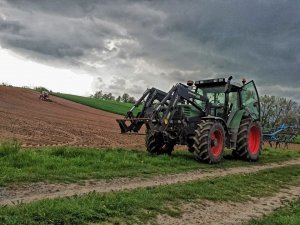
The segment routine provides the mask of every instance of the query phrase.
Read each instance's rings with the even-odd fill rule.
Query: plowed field
[[[57,146],[79,146],[102,147],[109,147],[116,148],[120,147],[133,148],[144,148],[144,136],[140,135],[121,135],[119,129],[118,125],[114,119],[121,118],[121,116],[98,110],[56,97],[50,96],[52,102],[40,101],[38,92],[26,89],[0,86],[0,139],[16,138],[20,141],[24,147]]]

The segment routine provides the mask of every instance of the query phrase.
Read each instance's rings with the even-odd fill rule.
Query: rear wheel
[[[200,161],[203,161],[209,163],[218,163],[222,160],[225,144],[225,133],[223,125],[217,121],[213,121],[209,120],[210,121],[201,121],[198,127],[195,131],[194,141],[194,145],[193,146],[195,158]]]
[[[158,132],[154,132],[148,129],[147,129],[145,141],[145,143],[147,150],[150,154],[168,154],[170,155],[173,150],[174,146],[174,144],[170,143],[166,143],[164,142],[162,134]]]
[[[254,121],[253,122],[251,118],[246,118],[242,119],[241,124],[239,128],[237,139],[236,150],[233,151],[233,155],[238,158],[245,159],[251,161],[256,161],[260,158],[259,157],[262,147],[262,131],[260,123],[258,121]]]

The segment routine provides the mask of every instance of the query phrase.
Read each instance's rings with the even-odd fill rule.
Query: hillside
[[[69,100],[78,103],[88,106],[105,111],[110,112],[121,115],[125,115],[132,106],[132,104],[130,103],[119,102],[111,100],[95,99],[95,98],[79,96],[75,95],[59,93],[52,93],[52,95]]]
[[[105,147],[119,147],[134,148],[143,147],[144,143],[143,136],[137,135],[121,135],[115,119],[123,117],[115,114],[99,110],[73,102],[53,96],[49,97],[54,101],[51,102],[40,101],[38,92],[27,89],[0,86],[0,139],[16,138],[22,142],[24,146],[82,146]]]

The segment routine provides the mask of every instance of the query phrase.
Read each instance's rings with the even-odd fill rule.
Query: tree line
[[[261,96],[260,100],[261,104],[261,122],[263,127],[268,128],[275,128],[279,126],[284,123],[290,125],[296,125],[300,126],[300,105],[296,102],[290,99],[282,97],[263,95],[265,96]]]
[[[94,95],[90,96],[97,99],[110,100],[114,100],[120,102],[130,103],[134,104],[136,101],[136,99],[132,96],[131,96],[127,93],[125,93],[121,96],[116,97],[111,93],[105,93],[101,90],[99,91],[97,91]]]

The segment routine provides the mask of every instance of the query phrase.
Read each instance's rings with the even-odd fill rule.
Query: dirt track
[[[31,90],[9,87],[0,86],[0,139],[16,138],[21,141],[24,147],[57,146],[80,146],[103,147],[110,147],[114,148],[119,147],[136,148],[140,148],[144,147],[144,136],[140,135],[121,135],[119,129],[118,125],[114,119],[121,118],[121,116],[98,110],[56,97],[51,96],[52,102],[46,102],[38,100],[39,93]]]
[[[145,179],[137,178],[130,179],[124,178],[120,178],[109,181],[86,181],[85,185],[79,184],[48,184],[38,183],[23,187],[18,186],[6,188],[0,188],[0,205],[10,205],[20,203],[26,203],[43,199],[51,199],[61,197],[67,197],[77,195],[83,195],[92,192],[107,193],[105,192],[130,190],[138,188],[155,187],[162,185],[167,185],[198,180],[203,180],[211,178],[220,177],[237,174],[245,174],[254,173],[262,170],[282,167],[290,165],[300,165],[300,159],[291,160],[279,163],[272,163],[263,165],[239,167],[224,169],[216,169],[212,171],[205,172],[201,170],[170,175],[163,175]]]
[[[195,203],[183,204],[179,206],[184,213],[179,217],[172,217],[165,215],[159,215],[157,219],[157,223],[161,225],[172,225],[176,224],[187,225],[230,225],[245,224],[252,219],[256,218],[260,218],[271,213],[275,210],[299,199],[300,195],[300,187],[295,186],[283,189],[278,192],[274,195],[269,197],[257,198],[252,198],[251,201],[240,203],[242,202],[215,202],[206,200]]]

